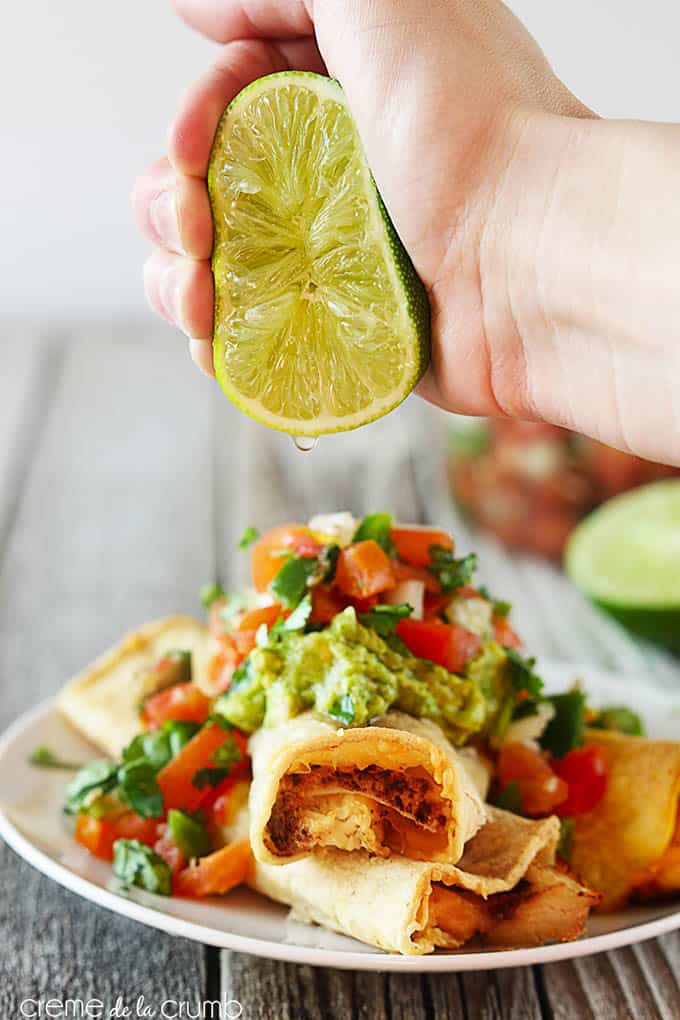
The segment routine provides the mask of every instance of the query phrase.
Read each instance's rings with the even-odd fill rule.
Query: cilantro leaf
[[[258,529],[252,526],[247,526],[238,543],[238,548],[243,550],[248,547],[260,537],[260,533]]]
[[[312,603],[311,596],[308,592],[301,600],[287,619],[278,621],[271,630],[269,634],[277,634],[296,631],[304,629],[312,611]]]
[[[214,602],[226,597],[226,593],[222,587],[218,582],[212,582],[202,586],[199,593],[201,601],[205,609],[210,609]]]
[[[197,770],[192,779],[192,785],[199,790],[203,790],[207,786],[214,788],[220,784],[228,775],[230,769],[218,767],[205,767]]]
[[[556,849],[556,853],[564,860],[570,864],[574,829],[574,818],[560,818],[560,834]]]
[[[171,895],[171,872],[166,862],[153,850],[137,840],[119,839],[114,844],[113,874],[127,885],[136,885],[150,892],[162,895]]]
[[[473,552],[460,559],[455,558],[451,549],[436,545],[432,545],[429,549],[431,562],[427,569],[436,577],[440,584],[443,592],[451,592],[465,585],[471,578],[477,567],[477,555]]]
[[[584,715],[586,704],[586,698],[581,690],[575,688],[562,694],[552,696],[547,699],[553,706],[555,714],[548,724],[540,739],[541,747],[551,753],[554,758],[561,758],[574,748],[579,746],[583,743],[584,733]]]
[[[495,803],[497,807],[516,814],[522,814],[522,800],[520,787],[518,781],[511,781],[498,793]]]
[[[293,556],[286,559],[272,581],[270,587],[272,592],[286,608],[294,609],[302,599],[306,591],[309,578],[318,567],[318,558],[305,558]]]
[[[508,601],[495,599],[491,594],[486,585],[482,585],[477,588],[481,596],[491,603],[494,615],[504,618],[508,616],[512,608],[512,604]]]
[[[522,656],[516,649],[505,648],[509,669],[509,677],[513,688],[516,693],[525,692],[534,699],[540,696],[543,686],[543,681],[534,671],[536,659]]]
[[[68,785],[65,792],[64,812],[74,814],[85,808],[87,802],[93,794],[99,795],[110,792],[117,784],[117,778],[118,766],[114,763],[104,760],[95,760],[82,768]]]
[[[42,744],[35,747],[28,758],[28,763],[36,767],[58,769],[68,771],[76,771],[83,767],[79,764],[70,762],[62,759],[45,744]]]
[[[234,766],[242,761],[242,755],[239,747],[231,731],[231,727],[222,726],[223,729],[229,728],[229,737],[212,753],[210,760],[213,765],[199,769],[192,778],[192,785],[201,790],[208,786],[215,787],[228,776]]]
[[[360,623],[374,630],[380,635],[384,637],[394,634],[399,621],[410,616],[414,608],[407,603],[393,605],[389,604],[378,604],[371,608],[368,612],[359,614]]]
[[[388,556],[395,556],[396,550],[391,537],[391,531],[393,523],[392,515],[388,513],[373,513],[364,517],[358,526],[352,538],[353,543],[362,541],[373,540],[385,551]]]
[[[346,692],[335,699],[327,709],[327,714],[345,725],[351,725],[355,717],[356,712],[353,698],[351,694]]]
[[[140,758],[122,765],[118,770],[117,778],[119,793],[122,799],[128,802],[134,812],[143,818],[161,818],[164,809],[163,798],[156,777],[156,773],[152,765],[144,759]]]
[[[643,721],[639,715],[626,706],[608,706],[598,711],[594,719],[590,720],[588,725],[594,728],[617,731],[626,735],[643,736],[645,731]]]

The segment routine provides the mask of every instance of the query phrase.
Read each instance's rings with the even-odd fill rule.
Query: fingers
[[[209,340],[212,335],[213,305],[213,283],[209,262],[193,260],[158,248],[147,260],[144,269],[144,283],[147,299],[152,309],[167,321],[177,326],[189,337],[198,340]]]
[[[162,157],[136,180],[132,195],[132,207],[139,229],[154,243],[174,253],[187,255],[196,259],[208,259],[212,248],[212,223],[207,190],[204,181],[176,173],[166,157]]]
[[[307,39],[276,44],[258,40],[233,42],[224,47],[212,69],[192,86],[184,98],[169,132],[168,155],[171,163],[179,173],[190,176],[205,177],[210,151],[218,122],[226,106],[242,88],[261,76],[293,67],[299,70],[315,70],[323,74],[323,65],[314,41]]]
[[[175,9],[187,24],[218,42],[225,43],[235,39],[254,38],[287,39],[313,35],[312,19],[303,0],[220,0],[174,0]]]

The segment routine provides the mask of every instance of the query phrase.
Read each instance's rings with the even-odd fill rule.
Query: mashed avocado
[[[256,648],[214,708],[234,725],[250,733],[262,725],[276,725],[310,708],[346,725],[361,726],[393,707],[417,717],[427,717],[438,723],[453,742],[460,743],[487,727],[501,700],[506,661],[503,649],[494,644],[491,656],[485,648],[476,662],[483,660],[477,673],[463,679],[440,666],[413,656],[405,649],[394,647],[373,630],[360,624],[352,607],[337,615],[326,629],[306,634],[292,633],[272,637],[266,646]]]

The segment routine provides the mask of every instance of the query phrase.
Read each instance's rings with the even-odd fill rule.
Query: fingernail
[[[213,377],[215,376],[213,361],[212,341],[208,340],[189,338],[189,352],[193,362],[199,369],[207,375]]]
[[[149,213],[152,224],[162,244],[179,254],[183,254],[184,250],[180,239],[175,195],[173,191],[166,190],[159,193],[152,201],[150,205]]]
[[[188,333],[183,324],[183,317],[181,311],[181,294],[184,267],[181,259],[176,259],[170,265],[166,267],[159,284],[159,295],[161,303],[171,321],[189,337]]]

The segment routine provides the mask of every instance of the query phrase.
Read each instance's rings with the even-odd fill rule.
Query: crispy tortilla
[[[531,821],[491,808],[489,821],[468,844],[457,866],[409,860],[402,857],[371,857],[364,851],[348,853],[330,848],[288,865],[274,866],[254,861],[248,884],[275,900],[291,905],[297,919],[314,922],[388,951],[416,955],[430,952],[437,947],[455,949],[477,935],[492,945],[517,946],[579,937],[597,895],[553,867],[559,824],[556,818]]]
[[[307,713],[279,727],[260,729],[250,741],[254,777],[250,798],[251,825],[250,836],[254,854],[261,863],[286,864],[329,846],[348,851],[364,850],[383,858],[397,853],[410,859],[456,863],[466,843],[486,821],[484,800],[489,774],[473,751],[456,752],[436,724],[389,712],[377,726],[341,729]]]
[[[175,616],[146,624],[126,637],[66,684],[57,700],[58,709],[75,728],[90,741],[115,758],[142,728],[138,710],[139,703],[158,688],[158,683],[146,672],[164,653],[179,649],[191,651],[194,678],[199,685],[205,675],[209,646],[208,632],[205,626],[190,616]]]
[[[657,890],[658,894],[680,891],[680,870],[674,856],[665,857],[670,852],[678,818],[678,797],[680,793],[680,742],[652,740],[604,731],[588,730],[587,742],[600,747],[606,762],[608,775],[606,793],[594,811],[576,818],[572,844],[571,865],[582,880],[602,893],[601,910],[619,909],[640,887],[647,896],[655,894],[652,879],[656,870],[660,869],[661,886]]]

